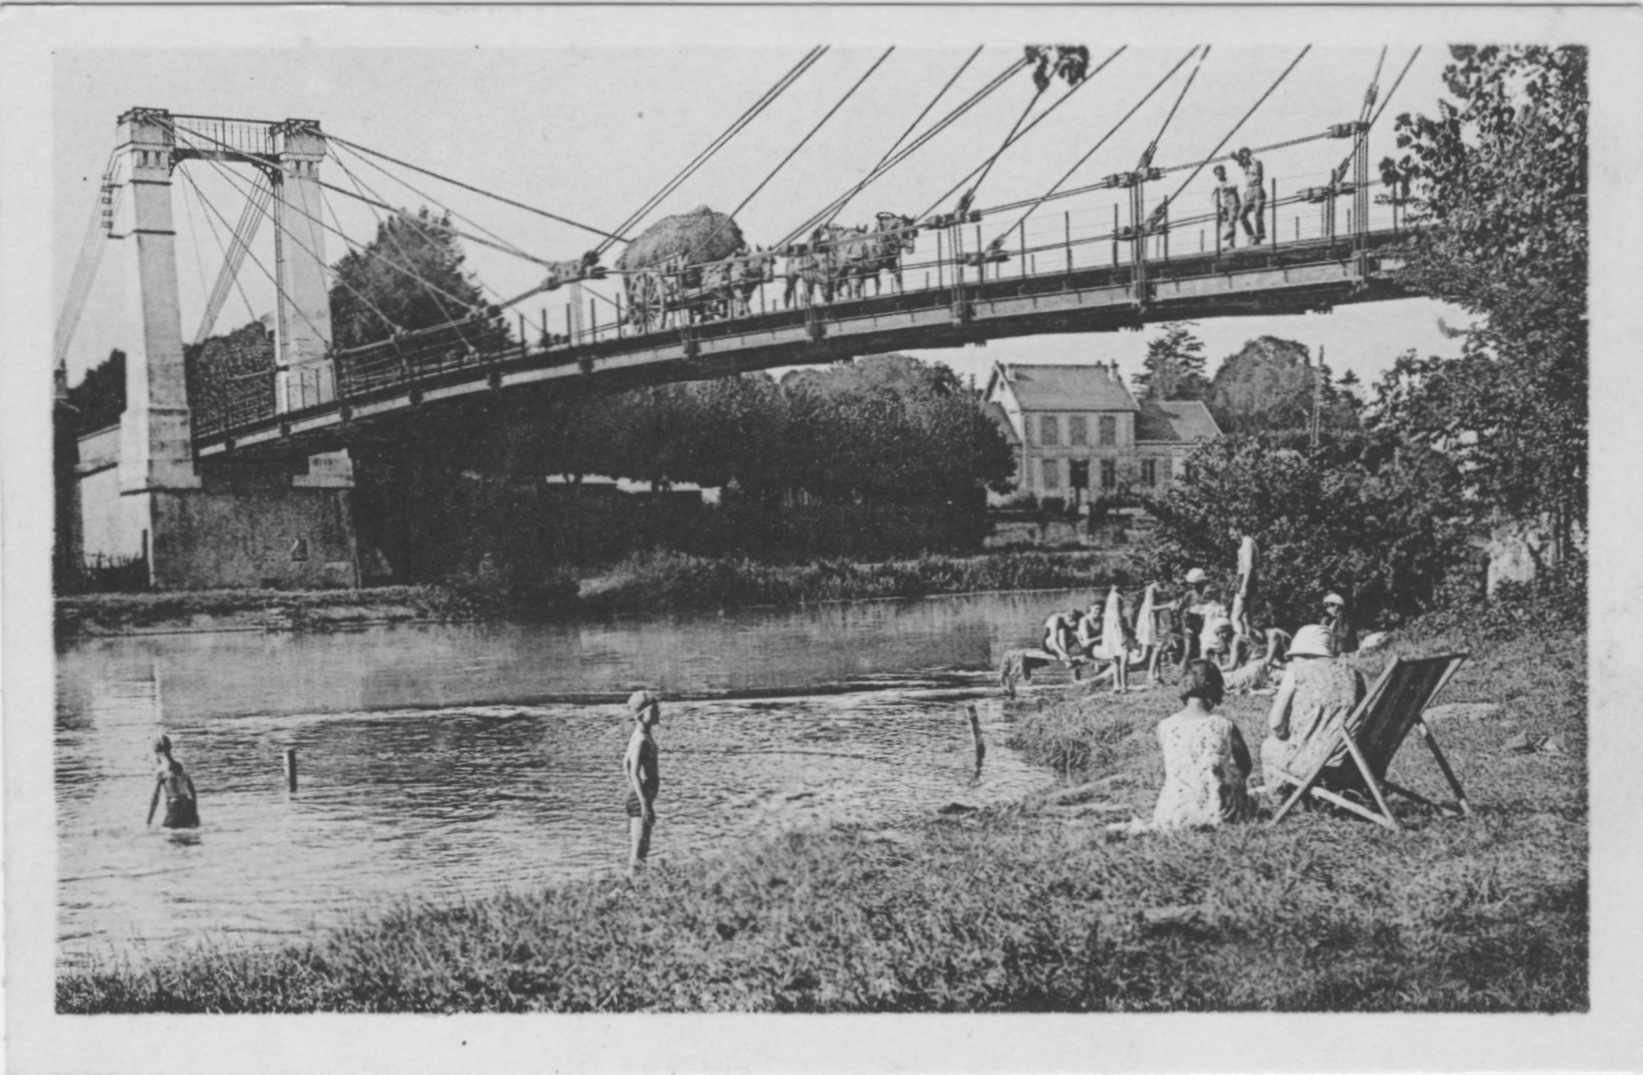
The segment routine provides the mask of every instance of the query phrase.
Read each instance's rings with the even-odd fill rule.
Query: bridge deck
[[[1140,287],[1134,264],[1027,275],[1010,263],[991,267],[983,283],[968,269],[968,282],[763,313],[637,335],[611,332],[596,342],[531,348],[521,343],[500,353],[424,356],[411,363],[387,356],[374,362],[345,356],[337,364],[337,401],[208,430],[196,427],[195,452],[203,458],[249,448],[318,440],[344,443],[361,424],[487,393],[623,387],[704,378],[763,368],[825,362],[903,348],[949,347],[996,338],[1055,333],[1111,331],[1176,319],[1297,313],[1349,303],[1403,297],[1383,274],[1391,266],[1378,252],[1407,236],[1390,230],[1367,233],[1362,264],[1349,237],[1147,261]]]

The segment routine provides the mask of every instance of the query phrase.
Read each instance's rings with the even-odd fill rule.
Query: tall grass
[[[1017,708],[1016,742],[1090,785],[1072,810],[1041,801],[926,822],[901,833],[848,828],[786,836],[651,873],[633,887],[606,879],[446,906],[407,906],[296,946],[273,951],[224,949],[61,973],[59,1011],[1156,1011],[1160,1010],[1569,1011],[1588,1007],[1587,815],[1583,633],[1568,628],[1505,641],[1475,656],[1454,681],[1451,698],[1500,702],[1495,718],[1440,723],[1436,730],[1478,813],[1466,822],[1401,808],[1402,833],[1321,813],[1301,813],[1279,825],[1114,839],[1101,822],[1150,809],[1162,771],[1152,727],[1177,707],[1170,691],[1079,695],[1040,709],[1030,700]],[[1448,796],[1435,765],[1412,739],[1394,764],[1399,783]],[[1515,732],[1533,729],[1561,739],[1566,754],[1512,754],[1501,748]],[[1258,748],[1267,698],[1232,699],[1225,709]],[[1414,633],[1396,646],[1431,653],[1454,644],[1452,636]]]

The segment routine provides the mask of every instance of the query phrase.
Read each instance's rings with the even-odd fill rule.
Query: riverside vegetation
[[[1129,579],[1123,552],[1055,552],[1015,551],[973,556],[926,555],[871,564],[837,559],[795,564],[774,564],[748,558],[700,557],[674,553],[642,553],[580,581],[570,571],[526,579],[505,572],[461,574],[440,584],[318,591],[241,590],[65,596],[56,601],[56,625],[59,639],[135,631],[200,629],[339,630],[367,623],[517,619],[718,608],[745,605],[793,605],[818,601],[907,597],[989,591],[1089,587]]]
[[[928,822],[897,831],[850,827],[787,835],[709,858],[655,868],[632,889],[599,879],[446,906],[408,905],[297,945],[270,951],[208,947],[151,963],[111,962],[58,977],[59,1012],[523,1011],[664,1010],[678,1011],[1225,1010],[1573,1011],[1588,1007],[1588,949],[1585,631],[1572,603],[1563,613],[1540,609],[1427,616],[1399,630],[1386,650],[1360,659],[1368,675],[1393,653],[1469,649],[1473,654],[1441,701],[1498,703],[1493,716],[1442,720],[1435,726],[1477,812],[1464,822],[1400,807],[1401,833],[1319,812],[1302,812],[1278,827],[1235,826],[1219,831],[1111,839],[1104,822],[1149,811],[1162,774],[1153,725],[1174,708],[1168,689],[1120,696],[1074,689],[1051,705],[1017,704],[1013,745],[1063,772],[1075,787],[998,810],[937,810]],[[1444,787],[1429,756],[1411,741],[1395,763],[1401,781],[1424,790]],[[1268,698],[1231,698],[1225,709],[1252,743],[1260,742]],[[1510,742],[1522,732],[1561,751],[1512,752]]]

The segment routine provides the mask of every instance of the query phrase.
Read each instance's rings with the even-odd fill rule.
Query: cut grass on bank
[[[1017,745],[1068,766],[1082,793],[932,821],[899,833],[849,829],[794,834],[704,860],[656,869],[632,889],[610,878],[445,907],[413,906],[285,950],[222,950],[60,974],[56,1001],[60,1012],[215,1011],[885,1011],[1088,1010],[1579,1011],[1588,1007],[1587,813],[1584,633],[1562,628],[1477,651],[1442,700],[1500,702],[1496,716],[1443,722],[1436,729],[1478,812],[1465,822],[1398,808],[1404,833],[1308,811],[1279,826],[1109,839],[1104,822],[1149,811],[1162,773],[1153,726],[1177,707],[1169,690],[1075,696],[1053,705],[1017,702]],[[1400,782],[1420,790],[1444,788],[1429,756],[1410,741],[1394,765]],[[1267,698],[1244,698],[1225,708],[1258,747]],[[1512,754],[1503,745],[1522,730],[1554,736],[1566,753]],[[1458,646],[1455,637],[1422,637],[1416,627],[1387,651],[1432,653]],[[1385,656],[1361,662],[1372,675]]]

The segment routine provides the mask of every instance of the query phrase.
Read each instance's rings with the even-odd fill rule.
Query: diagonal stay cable
[[[864,188],[883,176],[946,130],[1030,64],[1027,59],[1017,59],[945,115],[868,175],[858,186]],[[836,198],[774,245],[784,247],[825,219],[839,201],[854,195],[848,191]]]
[[[182,200],[189,225],[190,244],[203,299],[208,308],[210,299],[207,288],[203,266],[203,260],[200,255],[198,230],[193,211],[185,189],[185,196]]]
[[[1200,173],[1206,165],[1217,159],[1217,155],[1251,116],[1263,105],[1311,49],[1312,45],[1306,45],[1261,96],[1227,133],[1204,160],[1199,161],[1187,178],[1173,193],[1163,200],[1155,213],[1167,213],[1167,208]]]
[[[1145,149],[1139,168],[1144,169],[1150,167],[1160,142],[1192,86],[1211,50],[1211,46],[1205,46],[1187,80],[1161,125],[1157,133]]]
[[[532,257],[526,251],[467,216],[452,207],[447,203],[423,191],[406,180],[389,172],[380,165],[362,155],[355,153],[356,157],[391,179],[399,183],[417,196],[438,206],[446,213],[483,233],[517,256],[528,259]],[[333,153],[332,157],[340,163],[340,157]]]
[[[746,197],[705,237],[689,252],[684,260],[688,265],[704,247],[751,201],[843,106],[895,50],[895,46],[890,46],[823,116]]]
[[[609,232],[550,212],[413,164],[327,132],[326,139],[339,143],[353,150],[371,155],[469,191],[567,225],[618,241],[628,241]]]
[[[1417,46],[1395,80],[1373,117],[1369,121],[1372,128],[1393,97],[1421,51],[1421,47]]]
[[[869,182],[895,153],[947,92],[963,74],[983,50],[985,46],[978,46],[963,62],[937,93],[854,188],[840,199],[823,222],[822,226],[832,223],[854,197],[862,191]]]
[[[616,236],[624,236],[705,164],[815,64],[828,50],[828,46],[815,46],[770,87],[729,126],[691,161],[615,229]],[[592,253],[597,257],[602,257],[616,237],[602,240]]]
[[[959,212],[966,211],[972,203],[976,193],[998,160],[1009,146],[1023,123],[1049,87],[1051,82],[1047,81],[1041,86],[1035,86],[1035,92],[1020,115],[995,152],[986,161],[980,175],[961,198]],[[1071,87],[1065,96],[1069,96],[1077,87]]]
[[[378,214],[376,206],[367,202],[377,223],[379,234],[386,237],[403,260],[405,267],[410,268],[413,263],[412,256],[400,241],[395,228]],[[333,160],[355,186],[362,191],[368,190],[379,199],[381,194],[355,174],[338,155],[328,147],[327,151]],[[393,210],[395,218],[404,221],[427,238],[437,241],[435,234],[405,210]],[[418,282],[434,301],[443,316],[450,317],[449,313],[430,285],[419,277]],[[368,247],[361,245],[358,250],[362,254],[369,253]],[[500,293],[491,288],[493,294],[500,298]],[[348,237],[343,235],[344,241],[353,244]],[[340,226],[333,209],[333,219]],[[519,256],[530,258],[519,250]]]
[[[247,254],[268,279],[279,296],[306,321],[317,336],[323,340],[325,336],[300,307],[285,292],[274,273],[270,272],[257,256],[248,247]],[[199,187],[187,169],[180,169],[181,173],[205,206],[222,221],[225,229],[230,227],[226,219]]]
[[[300,249],[324,268],[323,258],[309,246],[301,241],[294,232],[283,223],[276,214],[258,205],[259,211],[268,219]],[[339,276],[336,281],[353,294],[392,329],[398,330],[399,326],[365,295]],[[273,200],[283,208],[292,211],[328,231],[333,230],[325,222],[286,200],[274,189]],[[215,160],[203,158],[211,165],[243,195],[249,195],[236,178]],[[400,267],[388,259],[367,250],[388,266],[416,279],[416,274]],[[322,332],[304,314],[304,318],[327,345],[331,346],[333,341]],[[441,289],[435,288],[450,297],[462,307],[467,308],[468,304]],[[301,311],[293,301],[293,307]],[[428,282],[429,287],[436,286]]]
[[[1074,174],[1166,84],[1199,50],[1200,46],[1194,46],[1081,157],[1056,181],[1046,193],[1030,204],[1018,220],[993,240],[990,247],[995,250],[1001,249],[1004,242],[1047,200],[1053,197],[1064,183]]]
[[[1093,70],[1089,71],[1081,81],[1056,100],[1015,135],[999,152],[1006,150],[1023,139],[1076,93],[1089,83],[1127,49],[1127,45],[1118,48]],[[927,218],[943,203],[981,171],[983,165],[979,165],[933,202],[917,219]]]

